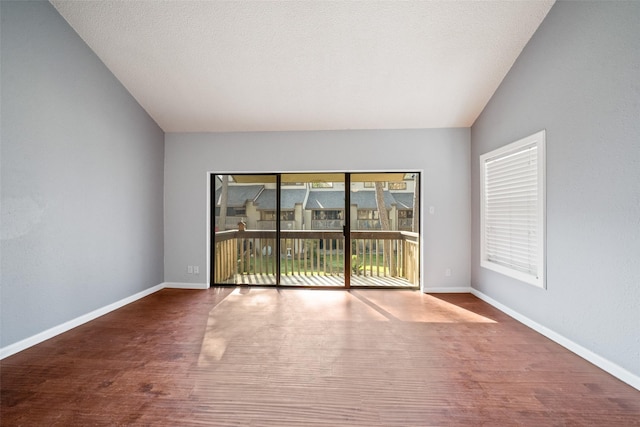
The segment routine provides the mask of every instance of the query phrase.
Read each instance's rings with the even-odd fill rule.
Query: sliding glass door
[[[287,219],[281,222],[280,239],[282,251],[280,274],[280,285],[286,286],[345,287],[344,265],[345,255],[345,173],[315,173],[313,174],[281,174],[280,216]]]
[[[350,287],[375,287],[380,288],[419,287],[419,173],[358,173],[350,175],[350,210],[351,274]]]
[[[216,213],[212,217],[212,260],[212,284],[225,285],[247,284],[252,285],[276,285],[278,281],[277,229],[274,214],[277,209],[277,175],[236,174],[232,175],[211,175],[212,211]]]
[[[246,285],[335,288],[364,287],[389,288],[419,288],[419,173],[308,173],[212,175],[212,232],[211,285]]]

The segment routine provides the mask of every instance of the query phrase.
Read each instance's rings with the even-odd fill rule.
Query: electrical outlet
[[[435,212],[435,208],[434,206],[430,206],[429,208],[429,212],[432,216]]]
[[[449,277],[452,275],[452,271],[451,268],[447,268],[445,271],[445,276]]]
[[[199,266],[193,266],[193,273],[195,274],[199,274]]]
[[[192,267],[191,265],[187,267],[187,270],[188,274],[193,274],[194,270],[193,265]]]

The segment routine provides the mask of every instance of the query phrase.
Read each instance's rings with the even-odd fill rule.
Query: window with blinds
[[[481,266],[540,287],[545,288],[545,222],[545,130],[501,148],[480,156],[481,184]]]

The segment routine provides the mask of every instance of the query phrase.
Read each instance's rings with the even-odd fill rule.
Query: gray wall
[[[557,2],[471,130],[472,224],[472,287],[636,375],[640,375],[640,51],[640,2]],[[479,155],[528,135],[547,128],[547,290],[538,289],[479,267]]]
[[[2,234],[1,245],[1,347],[6,346],[163,282],[163,176],[164,134],[48,2],[13,2],[1,1],[1,64],[2,68],[1,169]]]
[[[227,134],[165,134],[165,278],[166,282],[206,283],[207,175],[209,171],[222,172],[249,172],[403,170],[424,170],[422,191],[424,207],[434,206],[435,214],[424,213],[422,226],[423,234],[424,283],[428,287],[470,287],[469,265],[470,225],[469,129],[435,129],[427,130],[245,133]],[[187,265],[200,265],[200,275],[187,274]],[[453,270],[450,277],[444,276],[447,268]]]

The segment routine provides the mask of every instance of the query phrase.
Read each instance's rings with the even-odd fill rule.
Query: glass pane
[[[343,231],[344,221],[345,187],[344,174],[334,173],[326,174],[315,173],[311,174],[283,174],[281,178],[282,185],[280,198],[281,244],[280,265],[281,277],[280,284],[284,286],[344,286],[344,240]]]
[[[215,209],[214,256],[214,284],[239,284],[276,285],[276,267],[277,259],[275,251],[276,233],[275,221],[276,201],[275,195],[276,187],[276,175],[262,175],[243,174],[239,175],[216,175],[214,179],[215,183],[215,194],[213,204]]]
[[[419,236],[418,232],[419,180],[419,173],[364,173],[351,175],[350,201],[351,233],[351,287],[403,287],[414,288],[419,287]]]

